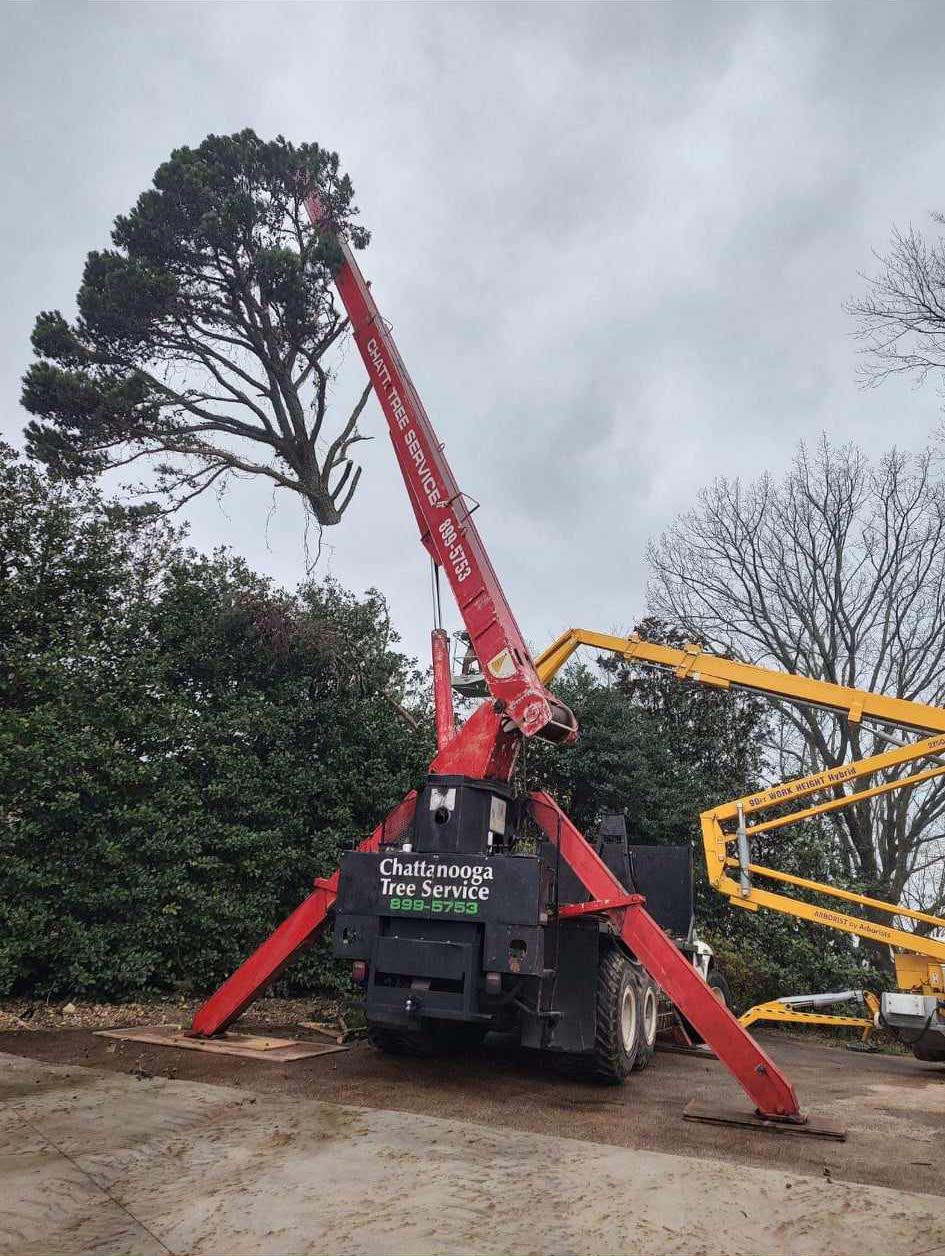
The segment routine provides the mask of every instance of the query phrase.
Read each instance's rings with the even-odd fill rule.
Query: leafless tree
[[[880,267],[874,276],[864,276],[867,286],[865,294],[848,302],[846,308],[854,317],[864,352],[859,376],[867,384],[875,385],[894,374],[911,374],[920,383],[945,370],[945,237],[930,241],[911,226],[908,231],[894,230],[888,254],[876,256]],[[931,217],[939,227],[945,226],[945,215],[937,213]]]
[[[767,475],[750,484],[720,478],[700,495],[699,503],[648,548],[653,574],[650,596],[652,611],[723,652],[817,678],[935,704],[945,702],[945,494],[930,450],[918,457],[892,449],[873,465],[856,446],[832,447],[825,438],[813,453],[801,446],[788,473],[780,482]],[[870,894],[935,913],[945,907],[945,780],[937,777],[924,786],[896,791],[840,811],[832,830],[843,876]],[[792,776],[889,749],[881,728],[844,722],[814,710],[785,705],[781,710],[779,736],[772,753],[772,770]]]

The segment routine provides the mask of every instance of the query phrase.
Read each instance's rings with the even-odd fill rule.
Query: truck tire
[[[709,972],[706,981],[716,998],[734,1014],[730,989],[727,981],[720,971],[712,967]],[[680,1019],[693,1045],[704,1045],[705,1041],[702,1036],[689,1021],[677,1012]]]
[[[941,1063],[945,1062],[945,1049],[931,1048],[913,1047],[913,1054],[916,1059],[922,1062]]]
[[[654,1055],[659,1025],[659,987],[642,966],[637,966],[636,970],[639,988],[639,1005],[641,1021],[640,1032],[640,1044],[633,1067],[636,1072],[646,1067]]]
[[[609,946],[601,952],[598,969],[597,988],[596,1030],[593,1064],[593,1076],[602,1083],[615,1085],[623,1083],[633,1069],[640,1050],[641,1035],[640,986],[634,966],[617,947]]]
[[[730,988],[726,979],[723,974],[713,967],[708,974],[707,983],[713,991],[720,1002],[732,1011],[732,998]]]

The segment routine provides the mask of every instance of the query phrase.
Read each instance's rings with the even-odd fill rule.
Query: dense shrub
[[[95,492],[57,487],[4,449],[0,458],[0,993],[130,995],[147,990],[213,987],[302,899],[315,876],[333,869],[340,848],[359,839],[416,782],[429,755],[427,721],[414,731],[395,709],[412,679],[377,593],[358,600],[328,581],[285,595],[226,552],[206,559],[182,547],[181,537],[155,518],[110,508]],[[296,974],[311,977],[321,964],[315,951]]]

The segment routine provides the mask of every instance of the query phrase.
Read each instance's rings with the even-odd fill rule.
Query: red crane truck
[[[439,626],[432,637],[438,751],[418,792],[412,792],[315,890],[197,1012],[191,1033],[207,1037],[223,1031],[334,916],[334,954],[347,957],[364,988],[366,1016],[372,1041],[390,1051],[419,1052],[514,1023],[526,1044],[579,1059],[602,1081],[620,1082],[645,1061],[652,1047],[657,984],[741,1084],[761,1118],[803,1128],[805,1121],[790,1083],[647,911],[629,866],[617,876],[546,792],[516,798],[510,782],[519,750],[529,737],[567,745],[578,735],[575,717],[542,683],[473,520],[474,508],[461,491],[409,375],[346,240],[335,231],[314,194],[306,203],[314,228],[336,236],[340,259],[335,279],[354,337],[381,406],[424,547],[449,584],[490,693],[457,733],[454,728],[446,635]]]

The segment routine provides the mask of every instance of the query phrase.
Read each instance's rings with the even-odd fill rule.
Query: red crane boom
[[[336,234],[343,260],[335,279],[358,348],[387,421],[394,450],[420,530],[421,541],[433,559],[445,571],[489,689],[504,714],[526,737],[540,735],[551,741],[574,741],[577,730],[573,714],[542,684],[474,522],[473,511],[458,486],[435,431],[346,239]],[[305,204],[314,227],[323,227],[318,196],[311,196]]]

